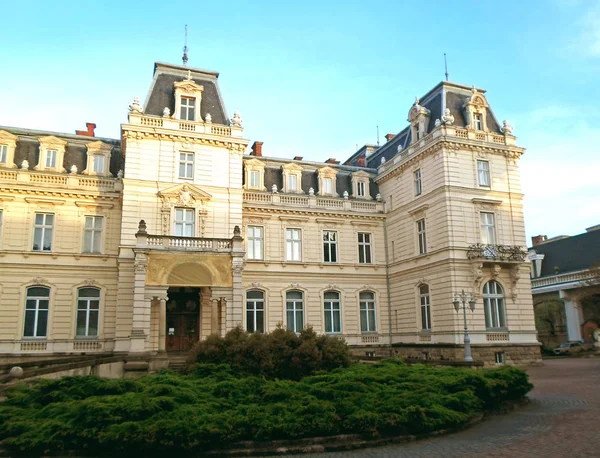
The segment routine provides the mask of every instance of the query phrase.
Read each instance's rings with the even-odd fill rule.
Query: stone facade
[[[492,114],[483,90],[442,82],[409,108],[410,125],[379,148],[363,147],[342,165],[333,159],[320,163],[263,156],[262,143],[256,141],[249,155],[239,112],[229,119],[222,104],[216,73],[157,63],[147,102],[133,101],[119,141],[0,127],[0,147],[6,149],[0,172],[0,355],[112,352],[155,361],[147,367],[158,367],[171,355],[188,350],[197,340],[241,326],[253,331],[270,331],[280,324],[296,331],[310,325],[318,332],[343,336],[357,354],[462,359],[462,316],[451,306],[455,295],[463,290],[474,297],[476,308],[467,318],[475,357],[492,364],[499,358],[508,363],[538,360],[539,350],[534,323],[528,262],[524,258],[525,239],[518,162],[524,150],[516,145],[511,126],[501,127]]]

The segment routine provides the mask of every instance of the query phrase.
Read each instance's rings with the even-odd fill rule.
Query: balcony
[[[291,195],[262,192],[245,191],[243,197],[244,204],[257,204],[263,206],[272,206],[270,205],[310,208],[343,211],[348,211],[368,213],[383,213],[384,207],[384,203],[379,201],[357,200],[351,200],[342,198],[324,197],[305,195],[299,195],[295,194]]]
[[[188,133],[193,133],[232,137],[237,137],[241,138],[243,130],[242,127],[209,123],[201,121],[189,121],[174,119],[171,117],[165,117],[146,115],[139,113],[131,112],[129,115],[129,124],[138,126],[142,126],[155,129],[163,129]]]
[[[146,238],[148,248],[154,250],[181,251],[210,252],[230,252],[232,248],[232,239],[216,238],[184,237],[178,236],[152,235],[148,235]]]
[[[4,183],[25,184],[29,184],[35,186],[36,188],[67,189],[102,192],[122,192],[122,180],[119,178],[80,175],[72,173],[41,172],[31,171],[27,169],[2,169],[0,172],[0,182]]]
[[[494,262],[522,262],[526,260],[528,252],[519,246],[504,245],[475,244],[470,246],[467,252],[468,259],[480,260]]]

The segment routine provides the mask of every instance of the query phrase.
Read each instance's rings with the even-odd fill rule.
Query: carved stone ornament
[[[513,128],[513,127],[508,120],[504,120],[503,123],[503,127],[502,125],[501,130],[505,135],[509,135],[512,134]]]
[[[309,194],[310,196],[314,196],[314,194],[315,192],[313,187],[310,187],[309,190]]]
[[[77,166],[74,163],[70,168],[70,174],[74,174],[73,175],[77,174],[78,170]]]
[[[403,147],[400,143],[397,147],[397,153],[401,152],[403,149]]]
[[[495,279],[499,276],[502,268],[501,267],[499,264],[494,264],[492,268],[492,277]]]
[[[278,189],[276,184],[273,184],[271,190],[273,194],[277,194],[278,193]]]
[[[446,125],[452,125],[454,122],[454,117],[451,113],[449,108],[445,108],[444,110],[444,114],[441,119],[442,122]]]
[[[243,272],[245,265],[245,263],[243,262],[235,262],[235,260],[232,266],[232,271],[235,276],[241,276]]]
[[[32,283],[43,284],[48,284],[48,281],[43,277],[41,277],[37,276],[39,277],[35,277],[32,279]]]
[[[117,173],[117,177],[118,179],[122,179],[124,175],[124,171],[123,170],[119,170]]]
[[[325,287],[329,290],[336,290],[340,288],[336,287],[338,286],[334,284],[330,284]]]
[[[192,196],[187,185],[188,184],[184,184],[179,193],[179,197],[178,204],[184,205],[185,206],[189,205],[193,197]]]
[[[210,113],[207,113],[205,117],[205,122],[208,123],[212,123],[212,117]]]
[[[260,288],[262,287],[261,283],[257,282],[253,282],[249,285],[253,288]]]
[[[442,124],[440,120],[441,119],[436,119],[434,125],[436,126],[434,127],[438,127]]]
[[[146,273],[147,267],[148,265],[146,257],[142,259],[136,260],[135,264],[134,265],[134,269],[136,273]]]
[[[293,288],[297,289],[301,288],[301,285],[298,283],[290,283],[289,288]]]
[[[243,121],[240,115],[239,111],[235,111],[233,116],[230,120],[232,125],[236,127],[241,127],[243,122]]]
[[[382,157],[380,161],[381,165],[382,165],[386,162],[386,158],[384,157]]]
[[[510,270],[511,285],[512,295],[513,300],[517,300],[517,284],[521,277],[521,269],[519,265],[514,265]]]
[[[349,196],[347,189],[345,192],[344,190],[343,196],[344,200],[348,200]]]
[[[380,193],[379,192],[376,196],[376,200],[379,202],[383,201],[382,200],[382,197]]]
[[[87,279],[83,281],[86,286],[92,286],[97,285],[97,282],[93,279]]]
[[[129,111],[132,112],[136,113],[140,113],[142,112],[142,108],[139,103],[139,97],[137,96],[135,96],[132,103],[129,104]]]
[[[484,277],[483,270],[483,264],[481,263],[477,263],[472,265],[472,275],[474,287],[475,291],[479,291],[480,286],[482,281]]]
[[[24,169],[25,170],[29,169],[29,162],[27,160],[23,160],[21,163],[21,169]]]
[[[165,107],[163,110],[163,117],[170,117],[170,109],[169,107]]]

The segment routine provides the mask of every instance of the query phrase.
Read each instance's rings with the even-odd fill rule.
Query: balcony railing
[[[246,191],[243,196],[244,204],[273,205],[288,206],[346,211],[376,213],[382,213],[384,209],[384,203],[377,201],[348,200],[341,198],[325,197],[301,195],[291,195],[252,191]]]
[[[31,184],[37,187],[49,187],[53,188],[58,187],[68,189],[80,189],[89,191],[106,192],[118,192],[122,191],[122,180],[118,178],[95,176],[87,176],[70,173],[38,172],[32,171],[25,169],[6,169],[0,171],[0,182],[9,182],[21,184]]]
[[[148,235],[146,239],[147,245],[150,249],[185,251],[200,251],[223,252],[230,252],[232,248],[232,239],[216,238],[184,237],[177,236],[155,235]]]
[[[131,112],[129,115],[129,123],[132,125],[138,125],[152,128],[156,128],[172,130],[230,137],[242,137],[242,127],[231,125],[231,126],[209,123],[202,121],[186,121],[175,119],[171,117],[163,117]]]
[[[477,259],[494,261],[517,262],[523,262],[527,257],[528,252],[519,246],[505,245],[474,244],[470,246],[467,253],[467,257],[470,259]]]

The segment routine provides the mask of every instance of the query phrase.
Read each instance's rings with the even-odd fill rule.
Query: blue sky
[[[498,118],[511,120],[520,145],[528,148],[521,162],[528,236],[574,234],[600,222],[600,88],[600,0],[429,1],[308,1],[298,2],[264,1],[191,2],[187,1],[123,1],[54,2],[25,0],[2,5],[5,19],[0,30],[0,124],[66,132],[85,128],[85,121],[97,122],[97,135],[119,137],[119,124],[126,121],[127,105],[135,94],[144,99],[148,90],[155,61],[181,63],[184,23],[189,29],[190,66],[220,71],[220,86],[229,113],[240,110],[248,139],[264,141],[265,155],[323,160],[329,157],[345,159],[364,143],[376,143],[376,125],[381,136],[404,129],[411,102],[444,78],[443,53],[448,53],[450,81],[486,88],[489,102]]]

